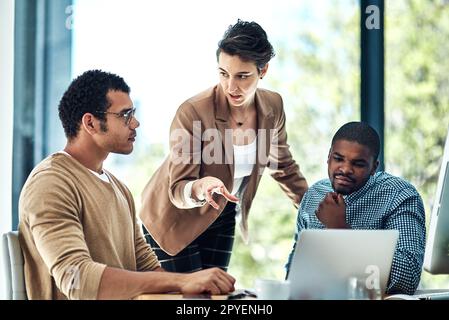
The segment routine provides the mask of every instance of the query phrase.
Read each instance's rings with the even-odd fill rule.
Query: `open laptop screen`
[[[373,280],[380,288],[381,292],[384,292],[388,281],[393,257],[399,234],[398,230],[341,230],[322,229],[317,230],[303,230],[300,234],[292,262],[288,278],[290,282],[290,293],[291,299],[348,299],[348,279],[352,277],[366,276],[369,281]]]

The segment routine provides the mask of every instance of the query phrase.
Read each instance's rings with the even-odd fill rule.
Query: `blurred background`
[[[14,13],[13,21],[0,19],[0,30],[9,25],[15,26],[14,51],[1,50],[12,57],[15,63],[7,69],[14,74],[13,103],[0,105],[0,109],[8,115],[3,121],[13,129],[14,134],[2,135],[2,145],[12,141],[11,163],[2,162],[2,181],[11,181],[11,187],[2,185],[2,191],[9,190],[12,216],[2,218],[2,230],[17,228],[17,200],[22,186],[32,167],[47,155],[63,148],[65,139],[57,114],[58,101],[73,78],[89,69],[101,69],[121,75],[131,87],[131,96],[137,108],[137,117],[141,124],[133,154],[129,156],[110,156],[105,166],[129,186],[139,209],[141,190],[168,153],[169,127],[176,110],[183,101],[218,82],[215,49],[225,30],[239,19],[256,21],[265,29],[276,52],[266,76],[259,86],[279,92],[283,96],[287,121],[288,141],[295,159],[310,184],[327,176],[326,159],[333,133],[345,122],[362,118],[364,112],[374,111],[370,104],[365,104],[362,79],[370,85],[370,77],[362,77],[366,65],[361,56],[384,61],[384,70],[374,70],[373,79],[381,78],[381,121],[376,122],[384,133],[384,166],[386,171],[411,181],[422,195],[428,218],[431,212],[449,119],[449,2],[442,0],[399,0],[371,1],[382,5],[383,18],[382,25],[383,47],[373,47],[381,50],[362,53],[361,49],[365,44],[361,14],[369,1],[341,0],[291,0],[230,0],[223,2],[200,0],[185,1],[105,0],[0,0],[5,8]],[[237,234],[229,272],[238,279],[237,287],[252,287],[255,277],[284,279],[284,265],[292,246],[297,211],[270,176],[266,174],[262,181],[252,207],[249,220],[250,244],[245,246]],[[420,288],[448,288],[449,276],[434,276],[423,272]]]

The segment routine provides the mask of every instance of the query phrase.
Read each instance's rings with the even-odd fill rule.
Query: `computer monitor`
[[[425,254],[424,265],[425,270],[433,274],[449,274],[449,130],[448,132],[444,149],[444,153],[439,175],[434,203],[432,211]]]

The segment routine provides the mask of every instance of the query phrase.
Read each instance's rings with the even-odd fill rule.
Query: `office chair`
[[[1,239],[3,250],[3,254],[2,261],[5,272],[6,292],[6,299],[13,300],[25,300],[27,299],[25,287],[24,274],[24,262],[17,231],[12,231],[2,235],[2,239]]]

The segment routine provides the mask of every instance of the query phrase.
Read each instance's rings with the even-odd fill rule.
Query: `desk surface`
[[[134,300],[196,300],[200,299],[211,300],[209,299],[216,300],[225,300],[229,297],[226,295],[213,295],[209,297],[211,298],[204,296],[204,297],[200,295],[188,296],[187,297],[181,294],[143,294],[134,298]]]
[[[143,294],[136,297],[132,300],[197,300],[201,299],[208,300],[227,300],[229,295],[213,295],[209,297],[199,295],[185,296],[179,293],[175,294]],[[449,289],[434,289],[432,290],[429,289],[425,290],[417,290],[414,296],[426,294],[435,293],[449,292]],[[246,297],[243,299],[249,299],[254,300],[255,298]],[[388,297],[387,295],[384,299]]]
[[[229,294],[221,295],[197,294],[193,294],[187,295],[179,293],[159,294],[143,294],[138,296],[133,299],[136,300],[255,300],[256,298],[255,294],[251,291],[243,289],[238,289],[233,292]]]

